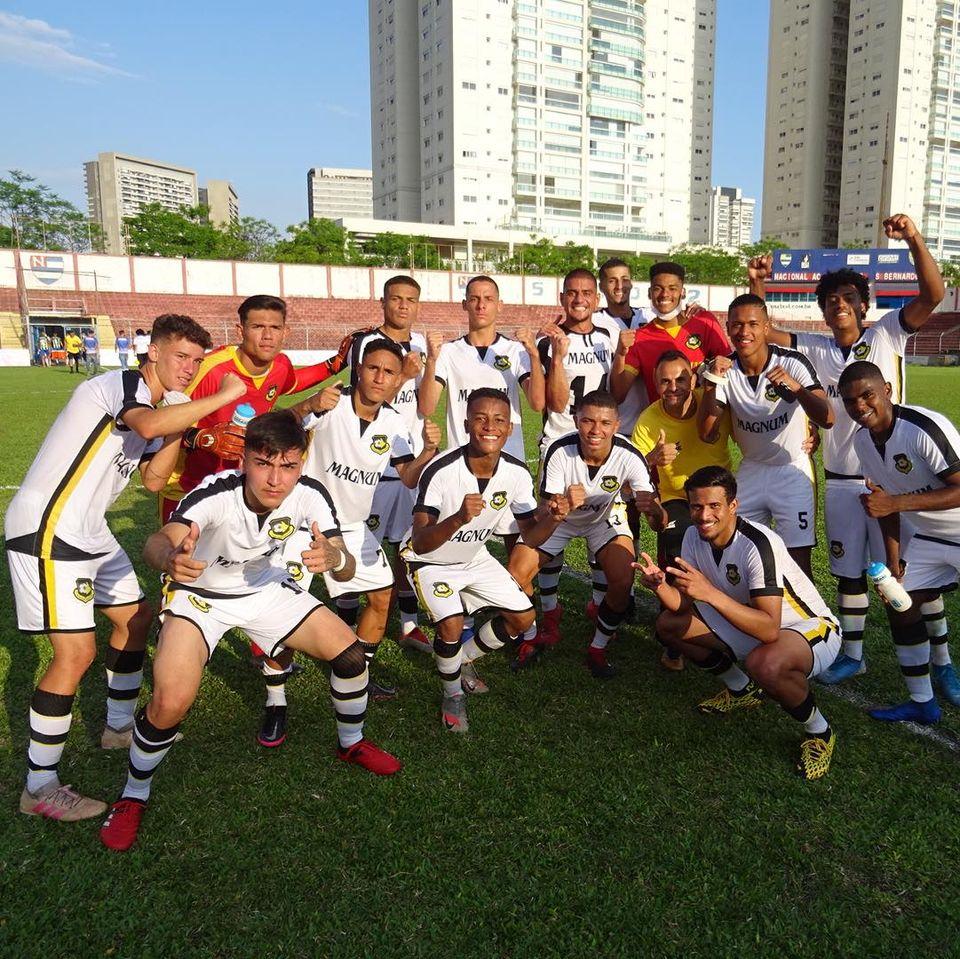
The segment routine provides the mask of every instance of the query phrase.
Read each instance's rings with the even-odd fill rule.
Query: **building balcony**
[[[643,102],[642,90],[630,90],[626,88],[617,87],[591,82],[589,89],[590,95],[590,101],[592,104],[594,97],[602,96],[639,104]]]

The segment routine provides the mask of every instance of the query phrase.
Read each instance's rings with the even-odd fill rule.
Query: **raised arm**
[[[421,415],[430,416],[435,412],[443,387],[441,383],[436,377],[436,367],[443,341],[442,334],[436,331],[429,331],[427,335],[427,354],[423,369],[423,373],[418,392],[418,409]]]
[[[543,412],[546,405],[546,379],[533,331],[527,328],[517,330],[516,337],[528,354],[530,367],[530,372],[522,382],[522,386],[530,408],[535,412]]]
[[[892,239],[905,241],[911,253],[918,279],[918,295],[907,303],[902,310],[903,324],[912,331],[919,330],[929,319],[933,311],[944,298],[945,290],[943,279],[938,266],[926,246],[923,239],[912,220],[904,214],[896,214],[882,221],[886,236]]]

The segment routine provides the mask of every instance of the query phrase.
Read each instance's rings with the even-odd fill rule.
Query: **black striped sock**
[[[59,782],[57,770],[69,732],[72,719],[71,713],[74,695],[62,695],[36,689],[31,699],[29,715],[30,735],[28,750],[28,766],[27,789],[35,795],[45,788]]]

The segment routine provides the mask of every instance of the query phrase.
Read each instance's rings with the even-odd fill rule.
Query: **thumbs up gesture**
[[[679,444],[668,442],[666,436],[665,431],[661,428],[656,444],[647,457],[647,462],[649,466],[663,467],[672,463],[677,457],[679,450]]]
[[[176,548],[172,550],[165,566],[165,570],[176,582],[187,583],[195,581],[201,574],[208,564],[194,559],[193,556],[200,534],[199,526],[194,522],[192,522],[188,533]]]
[[[866,514],[872,518],[878,519],[898,512],[894,498],[881,487],[874,484],[870,479],[866,477],[865,484],[869,492],[860,495],[860,500]]]
[[[321,532],[315,520],[311,525],[311,533],[312,537],[309,549],[302,552],[301,556],[305,567],[312,573],[316,574],[344,568],[345,562],[349,557],[342,545],[342,540],[335,538],[333,542]]]

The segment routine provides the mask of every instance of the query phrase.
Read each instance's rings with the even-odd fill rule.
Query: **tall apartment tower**
[[[211,223],[219,228],[224,229],[239,222],[240,214],[238,195],[230,182],[225,180],[208,180],[206,186],[198,189],[199,202],[209,208],[209,218]]]
[[[122,254],[126,252],[123,234],[123,218],[137,214],[144,205],[156,203],[175,212],[182,206],[196,206],[198,202],[197,176],[195,171],[156,161],[115,153],[100,153],[97,159],[84,164],[89,219],[100,224],[104,232],[106,252]]]
[[[715,20],[715,0],[397,0],[369,0],[370,21],[374,217],[412,221],[510,227],[553,234],[623,233],[668,239],[673,242],[705,242],[708,236]]]
[[[708,242],[715,246],[736,248],[751,242],[754,222],[755,199],[743,196],[741,188],[717,186],[712,192],[710,206],[710,228]]]
[[[309,169],[307,176],[308,215],[310,219],[326,218],[333,219],[348,217],[370,218],[372,214],[372,171],[367,169],[322,167]]]

